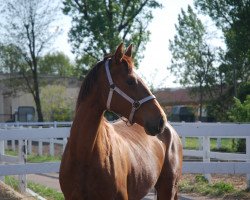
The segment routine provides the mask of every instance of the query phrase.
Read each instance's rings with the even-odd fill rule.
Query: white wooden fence
[[[203,158],[203,162],[197,162],[185,161],[183,164],[183,173],[200,173],[205,174],[208,178],[210,173],[226,174],[250,174],[250,124],[215,123],[171,123],[181,137],[195,137],[202,138],[203,146],[202,150],[184,150],[184,156],[195,156]],[[38,163],[26,163],[26,147],[27,141],[39,141],[46,140],[46,142],[51,141],[58,138],[64,138],[64,142],[69,134],[71,123],[20,123],[18,124],[0,124],[0,163],[3,162],[0,166],[0,176],[13,175],[20,175],[20,181],[23,183],[21,188],[24,192],[26,185],[24,174],[48,173],[57,172],[59,171],[60,162]],[[227,153],[217,152],[211,152],[210,147],[210,138],[246,138],[246,154]],[[19,158],[4,155],[4,142],[6,145],[6,141],[15,141],[19,140]],[[215,158],[219,160],[229,161],[227,162],[210,162],[210,158]],[[250,176],[247,175],[248,187],[250,186]]]

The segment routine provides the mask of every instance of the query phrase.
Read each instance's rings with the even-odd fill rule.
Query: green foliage
[[[62,193],[55,190],[56,189],[49,188],[40,184],[39,184],[32,182],[29,181],[27,185],[31,190],[43,197],[44,197],[49,200],[64,200],[64,197]],[[5,183],[13,188],[14,190],[19,191],[19,183],[17,179],[11,176],[5,176]]]
[[[17,151],[9,150],[5,150],[5,154],[8,155],[14,156],[18,156],[18,152]]]
[[[233,121],[234,122],[250,122],[250,95],[248,95],[247,97],[246,95],[246,99],[242,104],[241,101],[239,99],[235,98],[234,99],[234,104],[230,110],[228,112],[229,120]],[[234,141],[234,147],[240,152],[246,152],[246,143],[245,139],[238,139]]]
[[[196,175],[195,178],[195,180],[193,181],[182,180],[179,186],[180,191],[186,193],[197,193],[203,195],[205,195],[211,197],[221,197],[225,195],[229,195],[230,194],[234,196],[236,193],[238,197],[239,190],[238,192],[231,183],[219,182],[213,184],[209,184],[205,177],[202,175]]]
[[[46,155],[40,156],[33,154],[32,155],[28,155],[27,160],[27,162],[34,163],[38,163],[49,162],[53,162],[60,161],[61,159],[60,157],[56,156],[52,156]]]
[[[11,176],[5,176],[5,183],[10,186],[15,190],[18,191],[19,189],[19,184],[18,180],[17,180]]]
[[[176,25],[176,29],[177,33],[175,36],[173,41],[170,40],[169,48],[172,54],[171,64],[168,69],[177,77],[181,85],[186,86],[193,86],[193,92],[199,94],[200,112],[200,118],[205,94],[213,94],[207,91],[211,91],[211,87],[216,83],[216,72],[215,63],[216,55],[213,49],[208,45],[206,40],[207,36],[206,28],[191,7],[189,5],[186,13],[183,9],[178,17],[178,25]]]
[[[24,61],[22,58],[22,51],[16,46],[12,44],[4,45],[6,44],[0,44],[0,72],[5,73],[17,73],[21,71],[25,68],[24,67],[20,67],[24,65]]]
[[[242,83],[239,85],[238,96],[239,99],[242,103],[246,98],[248,94],[249,96],[250,92],[250,82],[245,82],[247,83]]]
[[[208,180],[202,175],[199,175],[195,176],[195,181],[197,182],[204,183],[208,183]]]
[[[234,101],[235,101],[233,106],[229,111],[229,119],[234,122],[250,122],[250,96],[249,94],[246,98],[246,99],[242,104],[241,101],[239,99],[235,98],[234,97]]]
[[[42,88],[41,95],[41,100],[43,108],[43,112],[45,120],[50,121],[71,121],[73,116],[74,104],[72,99],[67,94],[66,87],[62,86],[59,86],[53,85],[51,86],[47,86]]]
[[[219,183],[215,183],[212,187],[217,191],[218,195],[220,195],[231,192],[235,191],[234,186],[231,184],[226,183],[222,182],[217,182]]]
[[[219,68],[220,84],[226,86],[229,91],[234,90],[226,95],[220,95],[220,97],[212,102],[211,113],[217,120],[222,121],[228,120],[227,112],[230,108],[233,102],[233,96],[238,97],[242,102],[245,98],[245,95],[241,96],[243,95],[238,91],[243,90],[242,86],[246,87],[247,90],[247,85],[250,79],[250,14],[250,0],[244,0],[240,1],[236,0],[222,0],[218,1],[206,0],[195,0],[195,7],[202,13],[209,16],[216,23],[217,27],[221,29],[224,35],[225,43],[227,48],[223,54],[222,52],[219,61],[221,63]],[[231,120],[235,120],[234,117],[230,116]],[[249,93],[249,88],[244,94]]]
[[[213,63],[215,58],[209,46],[205,43],[206,35],[206,31],[204,26],[201,21],[194,12],[192,8],[189,5],[187,12],[183,10],[181,11],[181,15],[178,16],[178,25],[176,25],[176,29],[177,33],[175,36],[173,41],[170,41],[170,45],[169,48],[172,53],[172,63],[169,68],[173,74],[178,77],[181,84],[185,86],[185,85],[198,86],[214,81],[213,77],[214,75],[214,70]]]
[[[126,44],[133,43],[135,48],[134,54],[137,61],[141,58],[145,45],[149,39],[150,32],[147,29],[148,24],[153,19],[152,10],[161,6],[156,0],[144,1],[140,0],[128,1],[121,1],[123,0],[116,1],[112,0],[108,1],[103,1],[89,0],[85,1],[81,0],[80,1],[72,0],[64,0],[63,13],[72,17],[72,27],[69,34],[70,41],[73,47],[73,51],[77,54],[80,63],[79,67],[87,69],[99,60],[103,58],[103,56],[115,51],[116,46],[123,40]]]
[[[246,82],[249,80],[250,72],[250,37],[249,39],[250,31],[250,0],[244,0],[240,1],[236,0],[223,0],[219,1],[203,0],[195,0],[195,4],[198,9],[204,14],[210,16],[211,18],[222,31],[223,31],[227,47],[227,51],[225,55],[221,60],[224,66],[225,64],[224,71],[226,77],[227,77],[226,81],[230,84],[240,82]]]
[[[64,200],[64,197],[62,193],[57,191],[54,189],[44,186],[43,185],[32,182],[28,182],[28,188],[29,188],[41,196],[49,200]]]
[[[36,107],[38,117],[38,121],[43,121],[43,118],[39,90],[40,92],[40,87],[38,79],[38,61],[44,50],[51,46],[52,39],[56,37],[59,33],[58,31],[51,31],[55,25],[54,23],[57,19],[59,8],[56,3],[52,3],[48,0],[16,0],[8,1],[0,0],[0,19],[1,17],[0,26],[0,39],[6,47],[10,45],[18,49],[22,65],[16,65],[17,70],[20,74],[25,83],[25,87],[33,97]],[[16,55],[15,53],[12,57]]]
[[[72,76],[74,73],[74,67],[71,63],[69,57],[64,54],[65,53],[59,52],[54,52],[56,53],[51,53],[46,55],[39,60],[39,73],[42,74],[46,74],[50,75],[52,74],[60,76]]]

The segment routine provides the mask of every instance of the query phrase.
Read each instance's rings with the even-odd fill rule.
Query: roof
[[[190,94],[190,89],[188,88],[167,88],[159,90],[158,90],[154,92],[154,94],[161,105],[165,106],[168,105],[179,105],[194,104],[198,104],[199,100],[198,96],[193,94]]]

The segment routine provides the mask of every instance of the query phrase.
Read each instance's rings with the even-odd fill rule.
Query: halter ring
[[[139,101],[136,101],[132,104],[135,109],[136,110],[140,108],[141,104]]]

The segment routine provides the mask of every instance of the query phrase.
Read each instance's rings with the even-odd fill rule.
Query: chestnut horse
[[[66,148],[62,158],[59,177],[61,188],[66,200],[141,200],[154,186],[157,192],[157,199],[162,200],[166,200],[177,199],[177,184],[182,172],[182,147],[178,136],[175,131],[167,122],[164,112],[155,98],[139,77],[134,73],[133,61],[131,57],[132,51],[132,45],[130,45],[125,53],[123,51],[123,44],[120,44],[114,55],[110,56],[102,61],[96,64],[86,77],[81,87],[77,102],[75,116]],[[109,123],[104,117],[104,111],[108,109],[128,119],[127,123],[123,120],[113,123]]]

